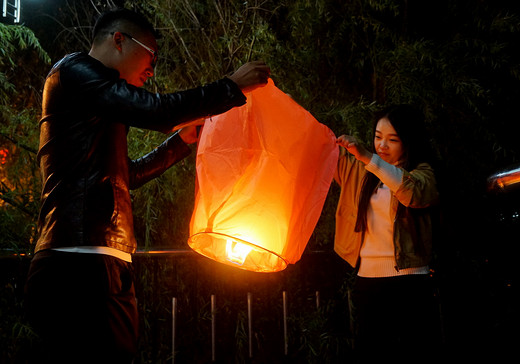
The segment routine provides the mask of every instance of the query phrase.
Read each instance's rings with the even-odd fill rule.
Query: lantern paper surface
[[[247,104],[206,120],[199,142],[196,165],[197,183],[194,212],[191,218],[189,244],[191,248],[201,254],[217,261],[248,270],[262,272],[274,272],[282,270],[299,260],[320,216],[335,171],[338,155],[338,149],[334,133],[279,89],[269,80],[268,84],[247,94]]]

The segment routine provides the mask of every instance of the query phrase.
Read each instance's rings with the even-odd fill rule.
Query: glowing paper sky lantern
[[[192,249],[205,256],[220,262],[248,270],[263,272],[274,272],[282,270],[299,260],[320,216],[332,179],[338,156],[338,149],[333,132],[275,86],[271,79],[268,84],[247,94],[247,104],[206,120],[198,146],[196,167],[197,173],[197,186],[194,211],[192,216],[188,243]]]

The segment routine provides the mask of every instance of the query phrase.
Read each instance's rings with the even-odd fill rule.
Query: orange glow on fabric
[[[206,120],[199,141],[196,164],[197,180],[194,212],[190,224],[189,246],[200,254],[220,262],[243,269],[261,272],[274,272],[282,270],[300,259],[319,218],[331,183],[338,159],[338,150],[334,133],[273,84],[270,79],[268,84],[247,94],[247,104]]]

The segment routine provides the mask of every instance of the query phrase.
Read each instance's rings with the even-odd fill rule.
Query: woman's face
[[[387,118],[381,118],[377,124],[374,139],[374,144],[376,152],[383,160],[390,164],[395,165],[400,162],[404,152],[404,150],[402,142],[394,128]]]

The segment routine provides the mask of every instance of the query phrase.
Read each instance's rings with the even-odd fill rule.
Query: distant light
[[[12,18],[14,21],[14,23],[19,23],[20,21],[21,7],[21,0],[2,0],[2,16],[5,18]]]
[[[0,165],[2,165],[6,164],[8,159],[9,151],[8,149],[0,149]]]
[[[515,164],[499,171],[488,177],[487,182],[488,191],[507,192],[520,186],[520,164]]]

